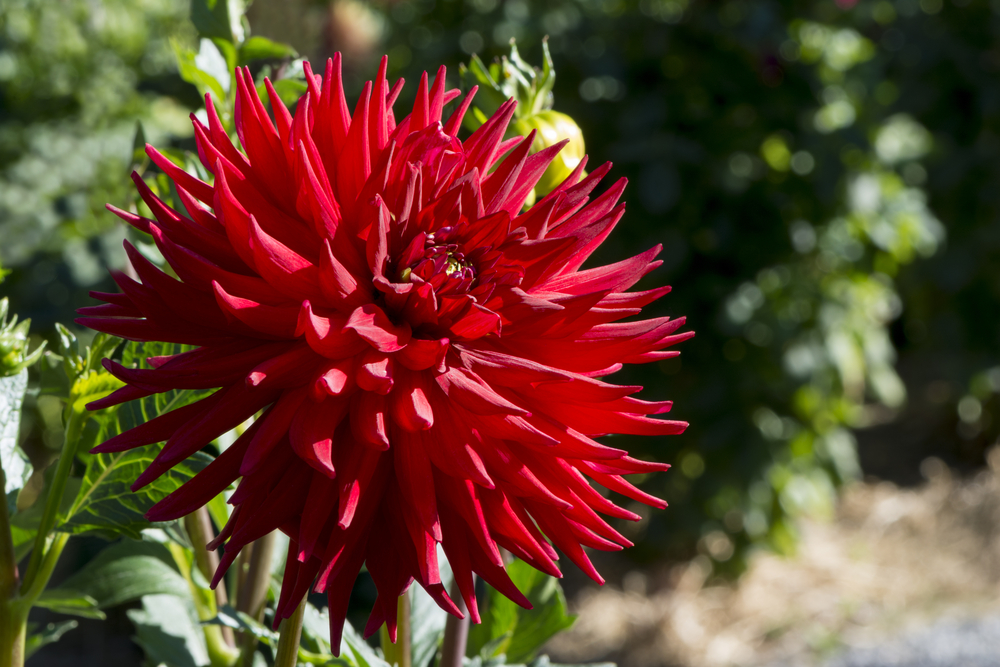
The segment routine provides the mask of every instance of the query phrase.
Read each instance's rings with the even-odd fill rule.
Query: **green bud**
[[[8,323],[9,304],[7,298],[2,298],[0,302],[0,376],[11,376],[17,374],[27,367],[35,363],[42,355],[45,345],[44,341],[29,354],[28,350],[29,344],[28,335],[31,319],[25,320],[18,324],[18,319],[15,314]]]
[[[505,138],[528,135],[533,129],[538,131],[531,148],[532,154],[565,140],[569,140],[543,175],[529,200],[546,195],[567,178],[584,157],[585,147],[582,132],[572,117],[552,109],[554,101],[552,91],[555,80],[555,72],[546,39],[542,42],[543,59],[542,68],[532,67],[522,59],[512,39],[510,54],[486,66],[477,55],[473,55],[469,65],[460,65],[460,76],[465,87],[479,86],[471,113],[466,115],[465,126],[472,131],[484,123],[507,99],[514,98],[518,104]]]

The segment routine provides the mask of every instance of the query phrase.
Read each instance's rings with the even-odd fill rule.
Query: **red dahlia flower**
[[[103,407],[173,389],[219,389],[208,398],[160,416],[102,444],[94,451],[111,452],[167,441],[133,488],[143,487],[223,433],[263,410],[251,427],[214,462],[147,513],[152,521],[172,520],[192,512],[242,476],[229,502],[236,507],[216,542],[227,546],[213,586],[246,544],[280,528],[291,540],[277,618],[289,617],[310,586],[328,593],[334,648],[338,645],[352,584],[365,562],[379,592],[365,634],[386,623],[395,638],[397,599],[415,579],[447,612],[462,614],[440,583],[436,545],[441,543],[473,619],[478,622],[473,572],[520,605],[529,604],[506,575],[499,547],[556,577],[557,547],[600,583],[582,546],[615,551],[630,543],[597,514],[637,519],[594,489],[589,481],[658,508],[666,504],[630,485],[622,475],[667,469],[591,439],[609,433],[679,434],[687,424],[648,417],[669,411],[670,402],[645,402],[629,397],[641,387],[611,385],[598,379],[629,363],[643,363],[677,355],[662,349],[693,334],[676,334],[684,319],[623,321],[670,289],[624,292],[655,266],[658,248],[610,266],[579,270],[623,215],[624,178],[591,202],[588,197],[611,166],[606,164],[581,180],[584,164],[549,195],[524,212],[524,200],[562,145],[529,155],[534,135],[502,141],[514,109],[511,101],[466,140],[457,137],[472,92],[442,126],[442,109],[460,93],[445,90],[443,66],[431,86],[423,75],[411,114],[397,124],[391,109],[403,82],[387,87],[385,58],[350,115],[336,58],[320,78],[305,65],[309,87],[292,116],[267,82],[273,123],[246,70],[237,70],[236,127],[244,153],[232,145],[209,99],[207,125],[194,121],[200,160],[214,176],[214,186],[200,181],[148,146],[149,157],[173,180],[188,217],[164,205],[136,174],[132,177],[156,220],[112,210],[152,238],[180,280],[167,276],[125,243],[141,283],[115,272],[122,294],[95,293],[106,305],[81,309],[81,324],[128,339],[193,344],[197,350],[149,360],[154,369],[129,369],[106,359],[106,369],[128,384],[92,407]]]

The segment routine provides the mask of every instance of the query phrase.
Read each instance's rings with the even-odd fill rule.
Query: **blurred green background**
[[[830,514],[838,486],[865,475],[915,484],[923,460],[934,455],[959,468],[976,468],[1000,431],[1000,311],[1000,3],[996,0],[844,0],[834,1],[540,0],[258,0],[248,9],[248,32],[290,44],[315,63],[342,50],[353,95],[388,52],[390,73],[410,81],[396,109],[404,109],[422,70],[445,64],[455,86],[458,66],[476,52],[487,61],[507,51],[513,37],[528,62],[541,63],[541,38],[547,34],[556,67],[555,108],[572,116],[583,130],[592,167],[610,159],[613,178],[628,176],[626,218],[594,260],[611,263],[662,242],[664,265],[639,287],[672,283],[675,291],[650,308],[650,315],[686,315],[697,336],[683,345],[681,358],[622,371],[615,381],[645,384],[647,397],[674,399],[676,418],[692,422],[684,436],[627,441],[640,454],[676,464],[672,471],[645,480],[647,489],[666,496],[671,506],[623,529],[638,545],[627,554],[640,564],[704,553],[722,576],[738,574],[755,544],[790,553],[795,547],[795,516]],[[10,272],[0,290],[40,336],[50,336],[55,322],[69,322],[91,289],[112,289],[106,268],[124,266],[123,227],[103,204],[128,205],[137,120],[147,140],[161,147],[193,148],[187,114],[200,106],[198,91],[178,74],[174,49],[198,49],[187,0],[5,0],[0,5],[0,264]],[[58,448],[58,413],[35,405],[27,446]],[[203,50],[194,62],[203,69],[218,68]]]

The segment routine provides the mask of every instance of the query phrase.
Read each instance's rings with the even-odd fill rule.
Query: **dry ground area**
[[[554,661],[609,659],[624,667],[658,667],[662,666],[717,667],[787,664],[816,666],[847,647],[869,645],[942,618],[967,618],[1000,612],[1000,448],[990,453],[990,467],[969,479],[956,479],[940,461],[928,460],[922,468],[928,481],[917,489],[901,489],[889,483],[857,484],[845,492],[834,521],[804,523],[799,553],[791,559],[761,552],[754,557],[746,574],[736,585],[705,585],[706,563],[698,560],[666,572],[626,576],[624,590],[609,587],[584,589],[570,604],[581,617],[573,629],[555,638],[548,648]],[[659,588],[645,582],[664,581]]]

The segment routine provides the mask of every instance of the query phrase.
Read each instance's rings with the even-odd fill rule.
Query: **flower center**
[[[435,233],[426,234],[423,254],[400,272],[400,279],[404,282],[425,282],[430,283],[438,295],[461,294],[468,292],[475,282],[477,270],[455,243],[448,243],[452,235],[451,228],[443,228]]]

